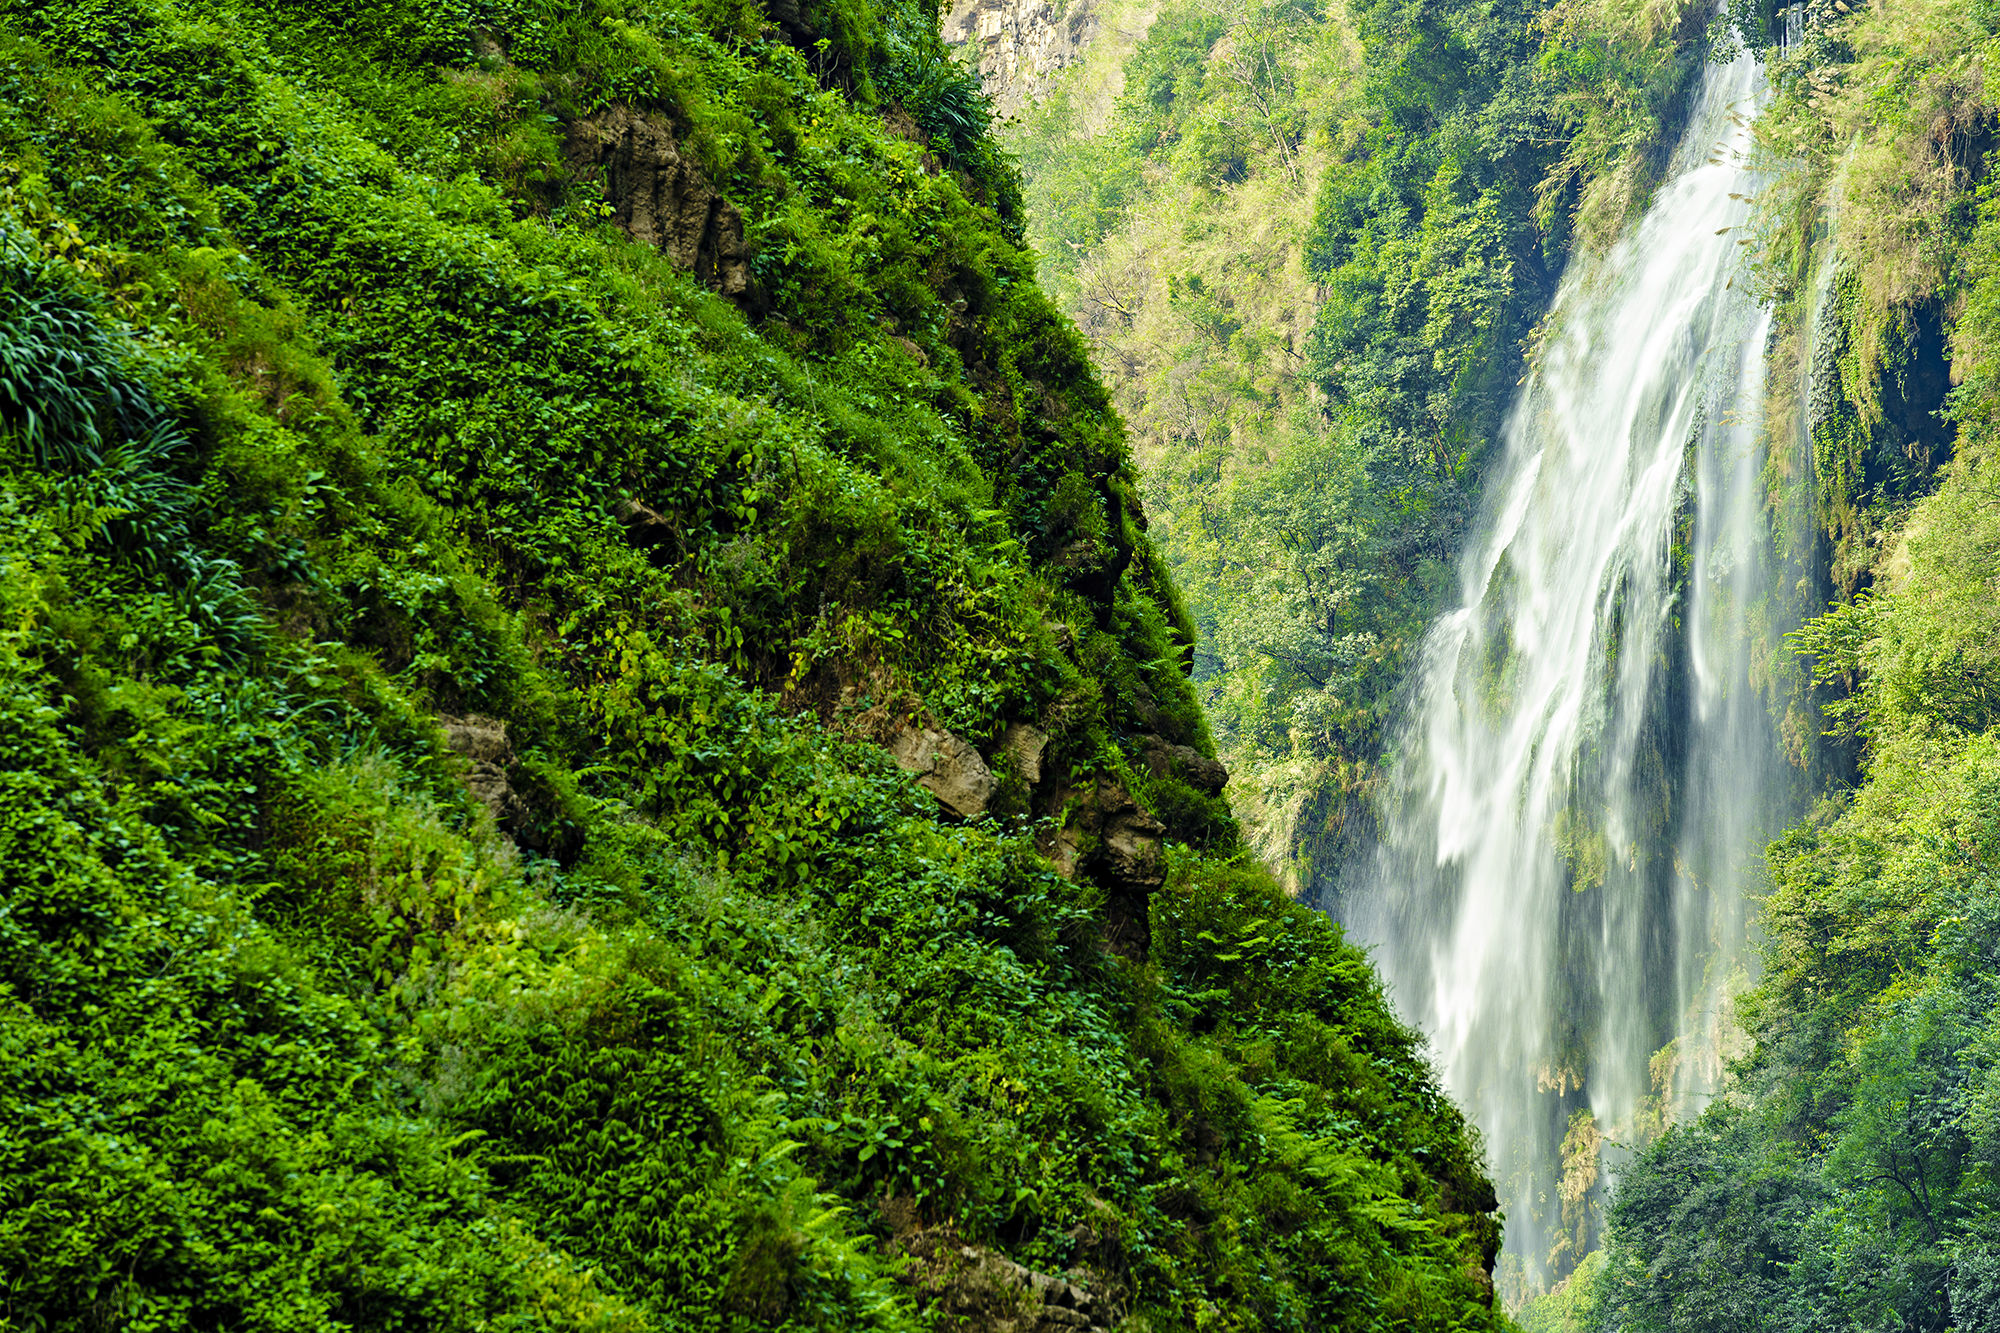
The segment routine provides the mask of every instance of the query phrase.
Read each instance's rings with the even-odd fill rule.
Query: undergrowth
[[[944,1328],[951,1280],[918,1258],[938,1238],[1069,1277],[1129,1328],[1490,1327],[1497,1221],[1474,1141],[1355,948],[1248,861],[1222,804],[1145,756],[1213,746],[1183,666],[1193,635],[1151,544],[1120,426],[1072,328],[1036,289],[1012,173],[927,12],[857,4],[302,4],[0,1],[0,1049],[0,1326],[12,1328]],[[696,270],[739,217],[746,278],[732,298],[611,223],[637,187],[577,150],[579,123],[645,124],[683,172],[661,208],[706,210]],[[954,818],[876,741],[915,724],[957,737],[996,766],[992,810]],[[1088,813],[1112,790],[1141,798],[1165,826],[1154,880],[1119,873]],[[1031,771],[1005,747],[1022,726],[1047,738]]]

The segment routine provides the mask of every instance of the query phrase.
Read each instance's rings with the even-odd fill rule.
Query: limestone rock
[[[462,716],[440,716],[439,721],[449,747],[469,762],[464,781],[470,793],[491,812],[497,825],[504,828],[516,827],[529,813],[526,804],[512,788],[506,771],[516,760],[503,722],[485,715],[470,714]]]
[[[750,259],[741,215],[707,181],[694,157],[681,151],[668,120],[657,113],[639,113],[624,105],[615,105],[570,125],[564,155],[573,174],[605,173],[606,200],[613,206],[618,225],[636,240],[661,251],[727,296],[738,297],[749,293]]]
[[[962,818],[971,819],[983,815],[999,784],[976,749],[951,733],[926,727],[906,726],[889,733],[884,743],[901,767],[918,776],[919,784],[936,796],[943,805]]]
[[[513,753],[504,722],[484,715],[471,714],[460,717],[440,716],[439,721],[447,742],[452,750],[471,761],[491,765],[504,765],[512,761]]]
[[[1108,817],[1103,830],[1102,856],[1114,879],[1129,887],[1148,890],[1159,887],[1165,879],[1165,862],[1161,847],[1166,827],[1148,812],[1135,806]]]
[[[1000,751],[1012,757],[1016,770],[1030,787],[1041,782],[1041,756],[1051,738],[1045,733],[1027,724],[1016,723],[1008,726],[1000,737]]]
[[[903,1243],[915,1262],[903,1279],[918,1287],[946,1318],[947,1326],[969,1333],[1093,1333],[1111,1321],[1089,1289],[1073,1281],[1027,1268],[990,1250],[958,1242],[949,1235],[918,1234]]]
[[[1155,777],[1176,777],[1193,787],[1211,796],[1219,795],[1228,782],[1227,769],[1221,762],[1203,755],[1191,746],[1170,744],[1160,737],[1147,737],[1143,754],[1149,772]]]
[[[945,42],[964,49],[980,69],[984,89],[993,97],[996,113],[1005,118],[1045,96],[1058,72],[1079,61],[1101,26],[1093,0],[955,0],[941,22]]]
[[[1165,860],[1162,848],[1166,827],[1138,804],[1121,784],[1102,778],[1095,787],[1072,800],[1066,820],[1056,835],[1050,857],[1059,873],[1071,878],[1081,869],[1090,869],[1109,881],[1109,887],[1142,897],[1165,882]]]

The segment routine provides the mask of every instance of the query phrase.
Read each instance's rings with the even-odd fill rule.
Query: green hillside
[[[1151,540],[1123,430],[1075,328],[1037,288],[1021,194],[974,83],[940,46],[933,12],[858,1],[588,0],[578,7],[457,0],[0,0],[0,1166],[0,1329],[1490,1328],[1498,1222],[1477,1147],[1359,953],[1246,856],[1188,668],[1197,633]]]

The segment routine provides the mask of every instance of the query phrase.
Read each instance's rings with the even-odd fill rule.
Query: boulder
[[[1161,849],[1166,827],[1149,812],[1135,806],[1108,818],[1103,827],[1101,857],[1114,880],[1129,888],[1149,891],[1159,887],[1165,879],[1165,859]]]
[[[945,807],[964,819],[982,816],[999,784],[975,747],[948,732],[907,724],[888,733],[883,742],[900,766],[918,777],[919,784],[932,793]]]
[[[1032,1270],[990,1250],[958,1241],[952,1235],[923,1232],[902,1242],[914,1262],[903,1276],[945,1317],[945,1326],[967,1333],[1092,1333],[1110,1323],[1109,1314],[1087,1288],[1072,1280]]]

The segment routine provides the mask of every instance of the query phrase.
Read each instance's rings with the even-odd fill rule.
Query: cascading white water
[[[1667,178],[1643,221],[1606,255],[1577,259],[1560,285],[1543,348],[1514,405],[1481,523],[1464,555],[1461,603],[1429,632],[1390,764],[1378,849],[1345,886],[1336,910],[1371,945],[1404,1015],[1429,1034],[1449,1088],[1483,1133],[1502,1200],[1515,1298],[1561,1274],[1593,1240],[1600,1142],[1630,1145],[1713,1092],[1733,985],[1743,980],[1745,897],[1764,845],[1796,811],[1797,778],[1783,759],[1769,677],[1782,633],[1797,623],[1799,574],[1773,555],[1761,412],[1770,317],[1749,293],[1739,245],[1757,180],[1745,162],[1762,76],[1748,55],[1709,70]]]

